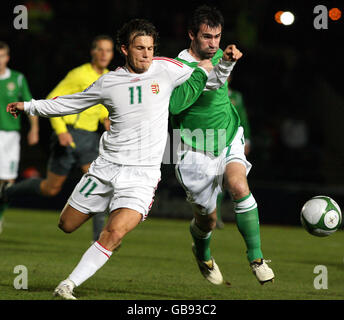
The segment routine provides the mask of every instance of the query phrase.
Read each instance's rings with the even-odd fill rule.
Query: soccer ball
[[[322,237],[328,236],[335,232],[341,226],[342,222],[342,216],[340,208],[334,200],[327,196],[315,196],[306,202],[303,207],[301,211],[300,217],[302,225],[309,233],[315,236]]]

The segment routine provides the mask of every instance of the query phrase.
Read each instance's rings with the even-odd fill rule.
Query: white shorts
[[[178,151],[178,162],[175,168],[177,179],[186,191],[187,199],[190,203],[200,206],[201,210],[201,214],[211,214],[216,208],[216,202],[218,194],[223,191],[223,177],[226,165],[231,162],[241,162],[246,168],[246,175],[248,174],[252,166],[250,162],[248,162],[244,153],[245,143],[243,132],[243,128],[239,127],[237,132],[231,144],[223,150],[221,154],[217,157],[205,152],[192,150],[188,146],[186,150]]]
[[[74,189],[68,201],[72,207],[86,214],[95,213],[110,213],[119,208],[130,208],[142,214],[142,221],[146,218],[152,206],[155,192],[161,176],[160,166],[130,166],[115,164],[110,162],[99,156],[91,165],[88,171],[81,179]]]
[[[16,179],[18,175],[18,169],[20,157],[20,133],[17,131],[0,131],[0,180],[7,180]]]

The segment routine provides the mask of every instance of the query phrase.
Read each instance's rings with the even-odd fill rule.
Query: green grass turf
[[[91,278],[74,290],[78,299],[111,300],[230,300],[234,299],[267,300],[311,299],[330,300],[344,299],[344,234],[341,230],[326,238],[318,238],[310,235],[300,227],[261,225],[262,246],[265,258],[273,260],[270,264],[276,275],[275,283],[261,286],[251,273],[246,259],[244,243],[235,225],[228,223],[223,230],[215,230],[212,242],[212,253],[221,269],[225,279],[229,281],[231,285],[214,286],[206,281],[200,274],[191,252],[191,240],[188,221],[150,218],[141,224],[124,239],[121,249]],[[5,212],[4,232],[0,235],[0,299],[21,300],[51,300],[53,290],[60,281],[66,278],[76,265],[85,251],[90,245],[92,225],[90,221],[72,234],[65,234],[57,228],[58,212],[36,210],[10,209]],[[18,274],[13,272],[16,265],[25,265],[28,271],[28,290],[18,290],[14,288],[13,283]],[[315,289],[313,283],[318,274],[313,273],[317,264],[326,266],[328,274],[328,289]]]

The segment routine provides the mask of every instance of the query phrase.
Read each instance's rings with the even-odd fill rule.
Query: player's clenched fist
[[[228,45],[226,49],[224,50],[223,55],[223,59],[227,61],[232,61],[234,62],[240,59],[242,56],[243,55],[241,51],[233,44],[232,45]]]
[[[11,113],[15,118],[17,118],[20,111],[24,111],[24,103],[22,102],[12,102],[14,103],[9,103],[7,106],[7,112]]]

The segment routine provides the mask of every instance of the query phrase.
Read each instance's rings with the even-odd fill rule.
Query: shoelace
[[[269,267],[265,264],[268,263],[272,262],[270,261],[272,260],[268,260],[262,259],[261,263],[255,262],[250,265],[255,269],[261,266],[265,267],[263,268]]]

